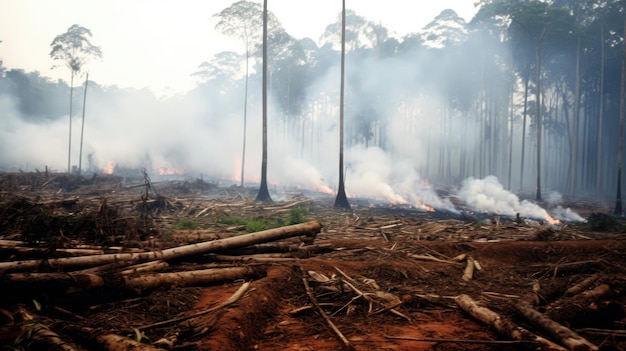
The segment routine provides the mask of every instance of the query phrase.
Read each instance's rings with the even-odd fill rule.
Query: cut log
[[[165,351],[165,349],[160,348],[134,340],[130,338],[111,333],[102,329],[74,326],[66,326],[65,330],[77,339],[83,340],[93,349],[112,351],[127,351],[131,350],[136,351]]]
[[[232,267],[179,272],[143,274],[133,277],[122,275],[99,275],[94,273],[86,274],[62,273],[11,273],[0,277],[3,286],[7,287],[11,284],[15,285],[22,285],[31,287],[35,285],[39,286],[72,287],[90,289],[99,287],[141,289],[153,288],[163,285],[190,286],[261,276],[263,272],[259,268],[246,266],[242,267]]]
[[[514,306],[517,312],[533,324],[548,332],[550,336],[572,351],[595,351],[599,348],[572,330],[553,320],[536,310],[528,303],[520,299]]]
[[[567,349],[549,340],[535,334],[517,325],[509,319],[503,317],[486,307],[480,305],[469,296],[464,294],[455,297],[455,301],[460,308],[477,320],[493,328],[499,333],[515,340],[522,340],[535,342],[544,346],[543,350],[560,351],[566,351]]]
[[[136,263],[160,260],[164,261],[202,254],[238,248],[260,243],[279,240],[300,235],[312,236],[320,232],[322,227],[319,221],[310,221],[310,222],[282,227],[228,238],[156,251],[140,253],[131,253],[109,254],[93,256],[62,258],[45,260],[30,260],[11,262],[0,262],[0,272],[34,270],[45,265],[55,268],[63,268],[93,266],[106,264],[121,261],[131,261]]]
[[[63,351],[77,351],[84,350],[70,341],[64,339],[46,325],[41,322],[41,318],[33,315],[23,307],[19,305],[17,311],[24,323],[24,334],[30,334],[33,341],[43,346],[46,350]]]
[[[475,264],[474,266],[474,261],[473,257],[469,256],[468,255],[467,260],[466,266],[465,268],[462,276],[462,280],[467,281],[471,280],[473,279]]]
[[[567,323],[584,314],[594,311],[596,305],[595,302],[604,297],[610,296],[613,292],[610,286],[606,284],[601,284],[591,290],[587,290],[569,298],[558,300],[548,306],[546,314],[548,316],[552,319],[561,323]]]

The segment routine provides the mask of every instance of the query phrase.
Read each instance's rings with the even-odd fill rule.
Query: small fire
[[[433,207],[426,204],[416,204],[416,207],[420,208],[428,212],[435,212],[435,209]]]
[[[105,174],[113,174],[116,164],[112,161],[108,161],[104,167],[102,168],[102,172]]]
[[[319,185],[316,190],[317,191],[321,193],[330,194],[334,194],[334,192],[329,186],[325,185]]]
[[[546,220],[549,224],[553,225],[557,225],[561,224],[561,221],[550,216],[551,215],[546,215],[545,221]]]
[[[181,175],[185,174],[185,171],[182,169],[171,167],[162,167],[158,169],[157,172],[160,175]]]

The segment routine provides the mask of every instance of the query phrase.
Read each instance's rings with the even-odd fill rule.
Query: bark
[[[468,295],[462,294],[455,298],[455,301],[459,307],[471,316],[481,322],[495,329],[498,333],[515,340],[522,340],[535,342],[544,346],[543,350],[562,351],[568,350],[551,341],[535,334],[517,325],[508,319],[485,307],[481,306]]]
[[[159,260],[165,261],[185,257],[244,247],[249,245],[278,240],[301,235],[306,235],[310,236],[319,233],[322,225],[317,221],[310,222],[282,227],[213,241],[189,245],[152,252],[109,254],[94,256],[76,257],[52,259],[44,261],[38,260],[31,260],[11,262],[0,262],[0,272],[34,270],[41,266],[49,266],[57,269],[62,268],[70,268],[101,265],[122,261],[137,263]]]
[[[132,277],[124,275],[112,275],[58,273],[19,273],[5,274],[0,280],[5,287],[9,285],[19,286],[24,285],[30,286],[34,284],[48,287],[57,286],[74,287],[88,289],[102,287],[117,288],[140,289],[152,288],[164,285],[189,286],[198,285],[222,281],[233,280],[259,276],[262,272],[252,267],[230,267],[228,268],[220,268],[180,272],[144,274]]]
[[[42,323],[40,318],[33,315],[24,308],[20,306],[17,310],[17,312],[21,317],[24,323],[24,329],[28,328],[31,330],[23,332],[30,332],[32,340],[41,345],[45,345],[45,349],[53,351],[71,351],[84,350],[71,342],[65,340],[59,335],[53,331],[46,325]]]
[[[584,338],[572,330],[553,320],[536,310],[532,306],[526,302],[522,300],[514,305],[516,311],[530,322],[548,332],[552,337],[570,350],[575,351],[593,351],[598,350],[598,347],[594,345]]]
[[[595,302],[604,297],[610,296],[613,292],[609,285],[605,284],[602,284],[593,289],[585,291],[570,298],[559,300],[548,306],[546,314],[551,318],[556,321],[564,323],[573,320],[579,316],[595,311],[596,307]]]
[[[164,351],[165,349],[160,348],[134,340],[130,338],[110,333],[104,330],[95,328],[72,326],[67,326],[66,330],[78,339],[79,338],[83,339],[94,349],[110,351],[127,351],[131,350],[136,351]]]

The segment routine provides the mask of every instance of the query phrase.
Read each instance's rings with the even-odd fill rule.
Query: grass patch
[[[190,220],[182,220],[174,224],[173,228],[176,230],[189,230],[198,229],[199,225],[196,223]]]
[[[244,226],[246,232],[251,233],[280,227],[288,225],[303,223],[306,219],[307,209],[302,208],[291,209],[285,216],[276,217],[250,218],[234,215],[226,215],[220,216],[217,220],[218,223],[234,226]]]

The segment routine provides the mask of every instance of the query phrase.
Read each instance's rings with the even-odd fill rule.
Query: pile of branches
[[[265,273],[263,262],[278,260],[296,260],[299,254],[311,254],[309,248],[300,245],[281,255],[236,255],[237,250],[253,250],[256,245],[265,245],[269,242],[315,236],[321,229],[320,222],[312,221],[264,231],[168,248],[132,249],[121,247],[97,247],[64,249],[66,257],[30,259],[17,259],[21,251],[37,250],[26,242],[0,240],[0,251],[7,249],[12,250],[13,259],[0,262],[0,281],[5,297],[0,305],[0,314],[3,318],[0,328],[0,344],[22,347],[31,343],[43,349],[77,350],[99,348],[111,350],[156,350],[160,347],[171,348],[173,344],[180,342],[181,334],[189,336],[200,332],[188,324],[181,324],[199,316],[220,311],[243,295],[249,287],[249,280],[263,277]],[[151,311],[151,320],[118,322],[123,318],[116,317],[117,324],[110,324],[109,330],[102,327],[107,324],[93,315],[93,310],[119,300],[138,304],[143,297],[159,291],[170,296],[162,306],[169,306],[172,298],[169,289],[188,289],[173,295],[182,297],[175,306],[187,306],[192,298],[197,295],[196,287],[238,280],[246,281],[232,297],[206,310],[193,312],[175,308],[176,316]],[[162,328],[158,343],[146,336],[145,331]],[[180,329],[170,327],[178,324]]]

